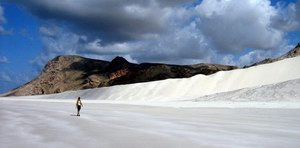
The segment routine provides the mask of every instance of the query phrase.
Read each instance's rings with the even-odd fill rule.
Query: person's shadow
[[[70,114],[70,116],[77,116],[77,114]]]

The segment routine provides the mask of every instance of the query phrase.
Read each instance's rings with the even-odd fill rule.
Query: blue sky
[[[16,87],[21,84],[23,84],[30,80],[38,74],[37,70],[33,64],[32,66],[31,60],[36,58],[42,47],[38,30],[39,25],[37,19],[29,13],[19,8],[19,6],[12,4],[3,4],[2,6],[4,9],[6,22],[2,25],[6,30],[5,34],[0,35],[0,54],[2,58],[6,59],[3,64],[0,64],[1,68],[0,72],[2,76],[0,80],[1,87],[0,92],[4,92],[11,89]]]
[[[37,76],[47,61],[59,55],[77,55],[106,60],[110,60],[116,56],[123,56],[129,61],[138,63],[145,62],[160,62],[176,64],[215,63],[243,66],[268,57],[275,57],[293,48],[300,40],[300,13],[299,2],[295,0],[284,1],[276,0],[250,0],[242,1],[238,0],[220,1],[214,0],[192,1],[187,0],[167,1],[154,1],[144,2],[136,0],[126,1],[98,0],[79,1],[75,4],[71,1],[47,0],[40,1],[30,0],[25,1],[3,0],[0,5],[0,93],[6,92],[31,80]]]

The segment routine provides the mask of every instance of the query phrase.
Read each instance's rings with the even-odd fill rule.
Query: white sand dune
[[[300,103],[300,79],[295,79],[297,80],[292,80],[279,83],[272,84],[260,86],[261,87],[256,87],[246,88],[228,92],[219,93],[211,95],[203,96],[193,100],[194,101],[220,101],[241,102],[292,102],[296,102]]]
[[[98,103],[121,104],[126,104],[137,105],[150,106],[173,107],[181,107],[179,108],[188,107],[203,107],[210,108],[208,107],[235,108],[295,108],[300,108],[300,79],[296,79],[274,84],[264,85],[259,87],[255,87],[247,88],[226,92],[203,96],[196,98],[184,98],[184,97],[179,100],[167,101],[149,101],[141,99],[133,101],[121,100],[105,100],[89,99],[83,98],[84,102],[89,103]],[[57,99],[57,95],[52,95],[38,96],[28,96],[20,97],[0,98],[0,100],[28,101],[43,102],[66,102],[73,103],[76,98],[73,93],[64,93],[64,97],[69,99]],[[58,96],[62,98],[62,94],[59,94]]]
[[[175,101],[199,98],[200,97],[217,93],[226,92],[252,87],[259,87],[265,85],[278,83],[290,80],[300,79],[300,57],[296,57],[269,64],[261,65],[244,69],[240,69],[229,71],[222,71],[212,75],[207,76],[203,75],[197,75],[191,78],[179,79],[171,79],[153,82],[123,85],[101,88],[77,91],[72,91],[54,95],[35,96],[31,98],[42,98],[69,99],[73,99],[79,96],[86,99],[97,100],[139,101]]]

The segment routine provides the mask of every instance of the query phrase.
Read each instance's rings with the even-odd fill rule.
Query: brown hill
[[[71,90],[77,90],[124,84],[129,84],[133,83],[146,82],[171,78],[184,78],[193,76],[197,74],[203,74],[207,75],[215,73],[215,72],[235,69],[238,67],[225,65],[209,64],[185,65],[182,66],[178,65],[173,65],[150,63],[134,64],[121,57],[117,57],[110,62],[106,61],[90,59],[78,56],[59,56],[48,62],[39,76],[26,84],[10,92],[7,96],[12,96],[35,95],[58,93]]]

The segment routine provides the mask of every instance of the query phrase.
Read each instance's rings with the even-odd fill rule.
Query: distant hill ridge
[[[300,43],[298,43],[296,47],[285,54],[279,57],[275,58],[271,59],[273,58],[268,58],[253,64],[248,66],[243,67],[245,68],[250,67],[263,64],[271,63],[282,60],[288,58],[290,58],[295,57],[300,55]]]
[[[26,84],[7,93],[7,96],[16,96],[37,95],[58,93],[73,90],[79,90],[91,88],[96,88],[117,85],[128,84],[161,80],[172,78],[187,78],[199,74],[209,75],[217,72],[236,69],[239,67],[225,65],[213,64],[209,64],[181,65],[173,65],[154,63],[148,63],[136,64],[128,62],[124,57],[115,57],[111,62],[86,58],[72,55],[68,55],[66,56],[58,56],[47,63],[39,76]],[[295,57],[300,55],[300,43],[295,48],[283,55],[274,59],[267,59],[246,67],[249,67],[274,62],[288,58]]]
[[[111,62],[86,58],[78,56],[70,55],[68,56],[59,56],[51,60],[47,63],[39,76],[26,84],[10,92],[7,96],[13,96],[36,95],[58,93],[71,90],[78,90],[125,84],[162,80],[170,78],[185,78],[193,76],[197,74],[203,74],[207,75],[215,73],[215,72],[235,69],[238,67],[225,65],[211,64],[179,65],[174,65],[151,63],[134,64],[129,62],[124,57],[116,57]]]

